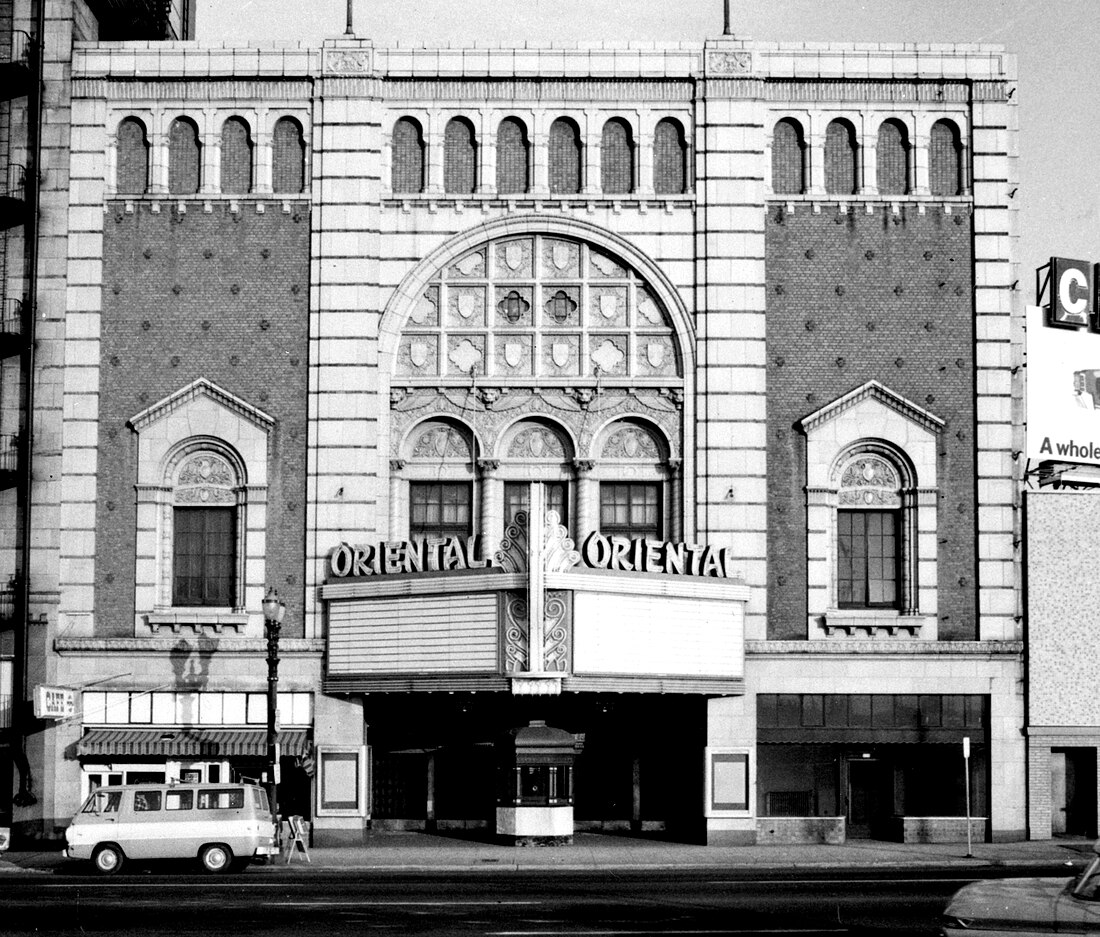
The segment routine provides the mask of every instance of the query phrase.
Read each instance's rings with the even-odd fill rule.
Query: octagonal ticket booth
[[[549,726],[542,720],[532,720],[528,726],[511,729],[498,745],[498,770],[499,788],[496,812],[496,834],[502,841],[516,845],[567,845],[572,843],[574,826],[573,776],[576,759],[583,747],[583,737]]]

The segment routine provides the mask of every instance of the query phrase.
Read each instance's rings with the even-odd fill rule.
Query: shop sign
[[[63,719],[73,717],[76,711],[76,690],[55,686],[39,685],[35,687],[34,704],[34,717],[41,719]]]
[[[329,559],[332,575],[339,578],[392,574],[430,572],[487,568],[491,566],[491,560],[482,556],[479,535],[463,538],[427,538],[417,541],[387,541],[367,545],[342,543],[331,551]]]
[[[1094,332],[1100,332],[1100,265],[1088,261],[1054,257],[1037,271],[1037,296],[1036,303],[1046,309],[1046,325],[1077,329],[1086,328]]]
[[[585,540],[581,549],[582,560],[589,568],[631,572],[643,572],[726,578],[731,575],[729,554],[727,548],[715,548],[705,545],[667,542],[650,539],[630,539],[593,532]]]

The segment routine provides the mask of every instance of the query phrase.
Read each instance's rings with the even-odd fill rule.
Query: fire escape
[[[11,820],[12,768],[20,769],[20,791],[14,802],[24,802],[30,797],[21,730],[25,674],[25,625],[28,615],[28,563],[30,544],[30,476],[34,308],[37,235],[38,174],[35,170],[39,148],[41,103],[41,60],[39,43],[26,31],[14,28],[13,2],[0,3],[0,532],[0,666],[0,789],[0,826]]]

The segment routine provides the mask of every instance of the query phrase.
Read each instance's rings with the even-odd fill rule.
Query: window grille
[[[528,146],[524,126],[518,119],[508,118],[500,123],[497,136],[496,165],[496,186],[498,194],[522,194],[528,191]]]
[[[563,118],[553,121],[550,130],[548,146],[549,178],[550,192],[557,194],[572,194],[579,193],[581,186],[581,148],[578,129],[572,121]]]
[[[197,127],[192,121],[186,118],[179,118],[172,122],[169,132],[169,193],[173,195],[191,195],[198,192],[200,183],[200,146]]]
[[[420,124],[409,118],[402,118],[395,123],[391,146],[391,180],[392,190],[396,193],[420,193],[424,191],[424,144]]]
[[[444,144],[444,189],[447,194],[470,194],[475,191],[477,170],[476,143],[473,127],[464,119],[454,118],[446,125]]]
[[[775,124],[772,139],[772,191],[778,194],[800,194],[805,192],[805,147],[802,129],[796,121],[786,118]]]
[[[301,125],[292,118],[282,118],[276,122],[273,133],[272,178],[273,189],[277,193],[299,193],[304,191],[305,169],[305,144]]]
[[[881,195],[903,195],[909,192],[909,149],[906,131],[903,125],[893,120],[887,120],[880,126],[878,135],[876,165],[877,169],[877,185]]]
[[[654,189],[657,194],[681,194],[687,191],[687,149],[682,129],[676,121],[667,118],[661,120],[655,128],[654,141]]]
[[[119,125],[117,133],[117,191],[123,194],[144,194],[148,188],[149,166],[149,146],[144,125],[135,118],[126,118]]]
[[[606,122],[603,129],[601,148],[601,184],[604,194],[625,194],[634,190],[633,165],[633,144],[628,126],[622,120],[614,119]]]
[[[846,121],[834,120],[827,126],[824,159],[825,181],[826,191],[830,194],[854,194],[857,190],[856,161],[856,145],[854,128]]]
[[[247,123],[239,117],[230,117],[223,125],[221,136],[221,192],[232,194],[245,194],[252,190],[252,144]]]
[[[962,193],[962,151],[960,137],[957,127],[951,121],[939,120],[931,127],[929,161],[929,179],[931,195],[939,196],[956,196]]]

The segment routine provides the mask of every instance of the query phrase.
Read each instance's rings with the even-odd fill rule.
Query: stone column
[[[389,463],[390,467],[389,494],[390,501],[389,508],[389,539],[396,540],[403,539],[407,536],[408,522],[407,487],[406,480],[401,476],[406,462],[402,459],[391,459]]]
[[[669,526],[668,539],[674,542],[681,542],[683,538],[683,517],[684,513],[682,475],[682,459],[668,459],[669,485]]]
[[[594,460],[574,459],[573,464],[576,480],[576,506],[573,528],[575,541],[579,546],[588,534],[599,529],[598,504],[598,482],[590,476],[596,464]]]
[[[503,532],[504,521],[503,514],[503,483],[497,475],[500,463],[497,459],[479,459],[477,463],[480,487],[480,532],[483,557],[492,557],[500,547],[500,542]]]

